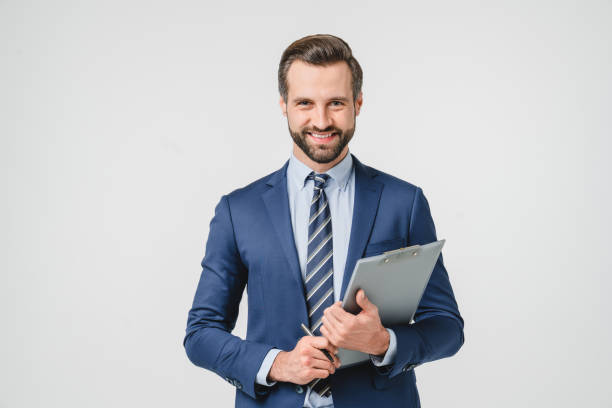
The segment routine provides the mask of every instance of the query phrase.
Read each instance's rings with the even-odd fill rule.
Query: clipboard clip
[[[385,256],[390,255],[392,255],[396,253],[404,250],[408,248],[412,248],[411,256],[415,256],[419,254],[418,250],[420,246],[418,245],[413,245],[415,246],[408,247],[404,247],[388,251],[387,251],[383,253]]]

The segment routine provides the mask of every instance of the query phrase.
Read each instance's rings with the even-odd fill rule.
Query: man
[[[420,406],[414,370],[419,364],[454,355],[463,344],[463,325],[441,255],[437,262],[414,318],[415,324],[382,326],[376,307],[361,290],[356,298],[363,311],[356,315],[345,312],[340,304],[357,259],[402,247],[432,242],[437,239],[428,204],[420,188],[362,164],[348,149],[363,100],[361,89],[362,71],[349,46],[342,39],[329,35],[314,35],[297,40],[284,51],[279,67],[280,105],[294,143],[291,157],[281,169],[221,198],[211,222],[201,277],[189,315],[184,345],[189,358],[195,364],[215,372],[236,386],[236,407],[414,407]],[[248,326],[245,340],[232,335],[244,286],[248,289]],[[343,368],[335,355],[339,347],[370,353],[370,362]],[[309,325],[315,336],[304,336],[300,323]],[[327,350],[334,360],[330,362],[322,350]]]

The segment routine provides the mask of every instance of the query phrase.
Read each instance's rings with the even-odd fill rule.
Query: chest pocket
[[[381,254],[385,252],[405,247],[407,242],[406,238],[400,237],[387,240],[370,243],[366,248],[364,253],[364,257],[367,257]]]

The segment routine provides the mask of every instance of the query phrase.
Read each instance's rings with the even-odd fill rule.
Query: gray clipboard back
[[[377,306],[383,326],[394,324],[411,323],[444,244],[446,240],[440,240],[423,245],[416,245],[386,252],[382,254],[358,260],[348,285],[342,304],[345,310],[354,314],[359,313],[361,309],[356,302],[356,294],[359,289],[363,288],[369,300]],[[342,364],[341,368],[346,367],[369,360],[369,355],[355,350],[339,349],[338,354]]]

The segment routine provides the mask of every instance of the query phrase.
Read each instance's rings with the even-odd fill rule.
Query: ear
[[[279,104],[279,105],[281,109],[284,116],[287,116],[287,105],[283,97],[281,96],[280,95]]]
[[[360,92],[357,98],[354,103],[355,109],[355,114],[356,116],[359,115],[360,111],[363,101],[363,92],[360,91]]]

